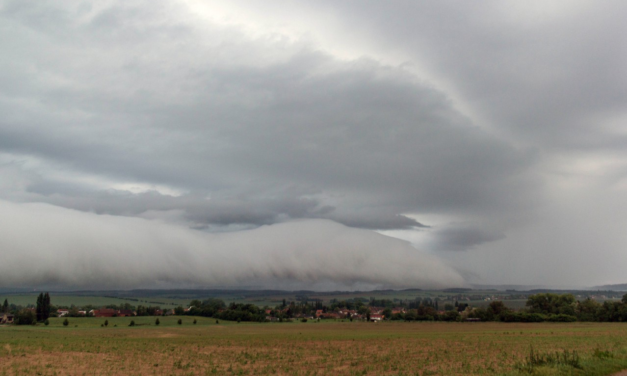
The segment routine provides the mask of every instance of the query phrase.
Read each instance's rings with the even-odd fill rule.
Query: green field
[[[130,299],[118,298],[114,297],[96,296],[56,295],[52,293],[51,304],[58,306],[69,306],[74,305],[78,307],[82,307],[87,305],[91,305],[95,307],[100,307],[113,304],[118,305],[128,303],[134,306],[140,305],[149,306],[154,306],[158,305],[164,308],[173,308],[180,305],[185,305],[191,300],[185,299],[155,298],[138,297]],[[0,295],[0,303],[4,302],[5,298],[10,303],[26,307],[29,305],[35,306],[38,293],[31,294],[22,294]]]
[[[527,324],[483,323],[412,323],[394,322],[374,323],[352,322],[235,323],[206,318],[178,317],[160,317],[160,326],[155,325],[155,317],[108,318],[108,327],[101,327],[105,318],[69,318],[69,326],[63,327],[61,318],[50,319],[50,326],[0,326],[0,375],[223,375],[483,375],[487,374],[528,375],[608,375],[627,367],[627,325],[619,323]],[[575,351],[578,358],[575,366],[553,363],[522,370],[532,348],[541,358],[550,354]],[[132,319],[135,327],[128,326]]]

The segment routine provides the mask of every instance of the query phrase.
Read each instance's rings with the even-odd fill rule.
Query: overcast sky
[[[122,288],[168,286],[231,286],[297,288],[451,287],[478,284],[512,284],[568,287],[627,282],[627,49],[626,3],[616,1],[335,1],[243,1],[104,0],[100,2],[0,0],[0,254],[0,286],[41,286]]]

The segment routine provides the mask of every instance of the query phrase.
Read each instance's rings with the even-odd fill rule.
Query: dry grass
[[[584,356],[599,348],[621,353],[627,348],[627,324],[523,324],[481,323],[353,323],[215,324],[215,320],[200,320],[198,325],[187,324],[179,326],[167,320],[159,327],[145,325],[128,328],[127,318],[109,319],[109,328],[100,328],[100,319],[84,319],[75,327],[64,328],[55,320],[50,327],[0,327],[0,375],[204,375],[208,374],[265,375],[464,375],[497,374],[511,371],[516,363],[524,359],[532,345],[536,351],[575,350]]]

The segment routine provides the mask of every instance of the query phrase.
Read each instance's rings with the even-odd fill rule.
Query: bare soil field
[[[133,318],[137,326],[129,327],[130,318],[110,318],[108,327],[100,327],[104,319],[70,319],[69,327],[63,327],[60,319],[53,319],[50,326],[19,327],[11,326],[0,327],[0,375],[224,375],[457,375],[512,374],[614,374],[627,365],[627,325],[618,323],[610,324],[584,323],[562,324],[444,323],[412,323],[390,322],[381,323],[331,322],[242,324],[222,322],[218,324],[212,319],[198,318],[198,324],[192,324],[193,318],[185,317],[182,326],[176,323],[177,318],[161,318],[161,325],[155,327],[153,318]],[[519,369],[526,362],[532,348],[536,353],[545,354],[566,350],[576,352],[581,359],[581,367],[553,366],[540,366],[524,372]],[[610,354],[601,358],[597,354]]]

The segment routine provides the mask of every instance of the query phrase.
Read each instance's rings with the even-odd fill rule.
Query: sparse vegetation
[[[51,318],[48,329],[42,330],[44,326],[8,327],[0,331],[0,341],[10,346],[11,356],[6,348],[0,347],[0,358],[9,375],[93,374],[97,370],[96,374],[170,374],[174,375],[211,374],[268,375],[280,374],[311,375],[478,375],[489,374],[528,375],[609,375],[627,365],[627,325],[620,323],[583,324],[579,323],[438,323],[388,322],[377,324],[358,322],[293,322],[280,325],[224,321],[218,327],[214,319],[195,317],[197,326],[179,326],[177,316],[160,317],[160,327],[152,325],[154,317],[134,317],[135,328],[128,328],[128,318],[110,318],[110,323],[116,330],[101,329],[102,321],[79,317],[71,321],[80,327],[59,331],[63,326],[64,318]]]

